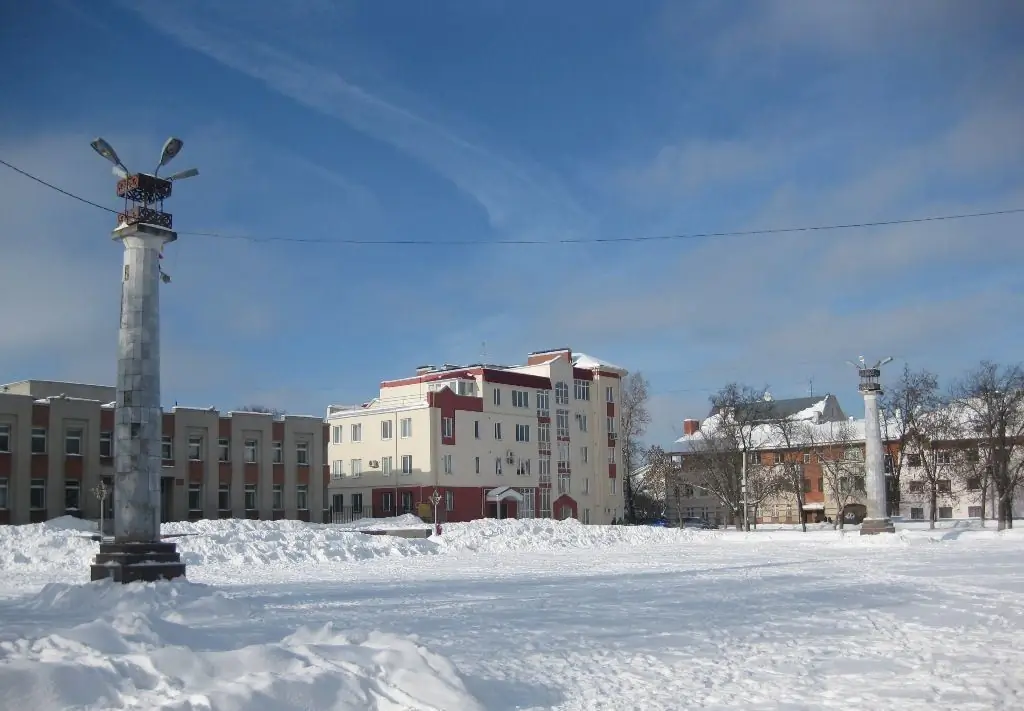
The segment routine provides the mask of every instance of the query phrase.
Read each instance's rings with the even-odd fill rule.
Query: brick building
[[[162,415],[163,459],[161,519],[165,521],[207,518],[287,518],[318,521],[324,520],[326,469],[324,462],[326,425],[320,417],[239,412],[221,413],[212,408],[175,407]],[[102,481],[112,487],[113,463],[112,438],[115,392],[114,387],[32,380],[0,386],[0,523],[23,524],[69,514],[98,519],[100,504],[91,491]]]
[[[483,517],[574,517],[584,523],[608,523],[623,516],[623,496],[620,482],[621,450],[617,437],[622,369],[564,348],[528,354],[526,365],[422,366],[410,377],[380,382],[379,397],[358,406],[330,406],[326,419],[331,431],[327,459],[331,464],[329,491],[331,509],[351,515],[378,516],[415,513],[428,518],[432,513],[429,500],[435,489],[441,497],[438,519],[460,522]]]

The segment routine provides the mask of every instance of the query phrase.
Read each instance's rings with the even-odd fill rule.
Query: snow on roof
[[[863,442],[865,438],[865,420],[853,418],[836,422],[816,422],[812,417],[797,417],[800,413],[786,419],[804,422],[803,427],[799,427],[792,434],[791,444],[797,446],[807,444],[822,445],[845,442],[854,443]],[[682,436],[675,441],[672,450],[685,452],[693,449],[707,436],[711,435],[720,424],[723,416],[720,412],[707,418],[696,433]],[[751,430],[751,446],[756,449],[774,449],[784,446],[780,433],[771,423],[754,426]]]
[[[626,369],[583,353],[573,353],[573,366],[575,367],[594,370],[603,369],[616,371],[627,372]]]

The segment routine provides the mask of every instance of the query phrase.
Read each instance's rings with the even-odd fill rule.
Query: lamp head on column
[[[863,355],[858,358],[859,364],[852,361],[845,361],[850,365],[856,369],[860,378],[859,391],[863,394],[873,393],[878,394],[882,394],[882,387],[879,381],[881,373],[881,367],[893,361],[893,357],[889,356],[879,360],[872,366],[868,366]]]

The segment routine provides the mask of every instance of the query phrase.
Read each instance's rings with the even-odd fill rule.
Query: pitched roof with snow
[[[627,369],[621,367],[599,359],[584,353],[574,353],[572,363],[574,367],[593,370],[607,370],[620,372],[624,373],[628,372]]]

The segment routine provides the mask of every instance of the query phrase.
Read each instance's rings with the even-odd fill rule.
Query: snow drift
[[[28,635],[0,641],[0,679],[4,708],[26,708],[35,710],[148,708],[187,711],[283,711],[318,708],[337,711],[373,709],[458,709],[476,711],[483,708],[467,691],[452,663],[419,645],[416,639],[377,632],[349,636],[332,624],[288,630],[255,616],[253,607],[202,585],[182,582],[122,586],[104,582],[79,586],[51,585],[21,603],[28,612],[42,608],[62,619],[86,616],[90,619],[44,634]],[[246,623],[246,637],[217,631],[220,622]]]

